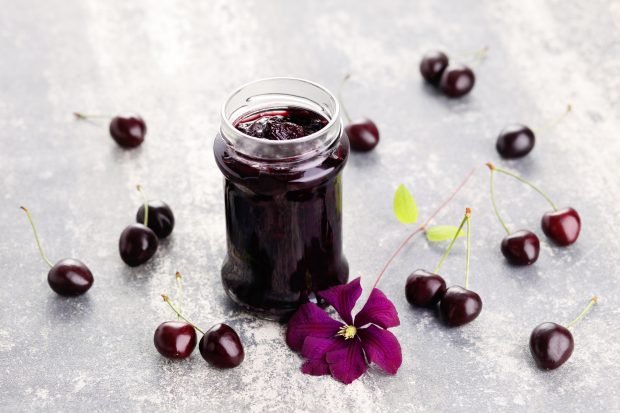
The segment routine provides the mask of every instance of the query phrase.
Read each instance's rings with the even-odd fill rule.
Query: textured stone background
[[[296,2],[278,1],[131,1],[3,0],[0,15],[0,272],[2,278],[0,324],[0,411],[58,411],[194,411],[201,409],[248,411],[613,411],[620,406],[619,251],[620,199],[618,157],[620,153],[620,3],[616,1],[365,1]],[[380,286],[398,307],[403,326],[394,330],[403,345],[404,364],[395,378],[374,369],[351,386],[298,373],[301,360],[283,343],[283,327],[239,312],[224,297],[218,273],[225,246],[221,176],[212,158],[212,140],[217,131],[219,107],[231,89],[256,78],[281,75],[306,77],[334,89],[349,69],[356,75],[345,95],[351,113],[371,115],[382,131],[382,142],[374,153],[352,156],[344,174],[345,246],[353,276],[359,275],[368,289],[386,258],[409,231],[391,216],[392,191],[402,181],[412,189],[424,218],[472,167],[478,168],[473,180],[437,222],[456,225],[466,205],[474,208],[471,288],[483,296],[484,308],[476,322],[458,329],[444,329],[430,313],[410,309],[402,289],[407,274],[418,267],[432,269],[442,251],[418,237],[393,264]],[[573,205],[583,217],[583,232],[577,244],[564,250],[547,244],[538,223],[546,207],[542,199],[499,176],[499,204],[514,226],[537,230],[543,243],[539,262],[527,269],[507,267],[498,248],[503,231],[492,215],[484,162],[490,160],[514,169],[546,188],[559,205]],[[188,360],[175,362],[162,359],[151,344],[154,327],[173,316],[158,294],[173,291],[176,269],[186,276],[186,313],[203,327],[225,320],[239,331],[246,346],[246,362],[230,372],[210,368],[197,352]],[[171,203],[177,218],[175,232],[146,266],[131,270],[118,258],[117,243],[121,230],[132,221],[140,200],[133,187],[143,183],[151,196]],[[422,52],[439,46],[453,56],[489,45],[489,59],[476,69],[478,82],[471,96],[449,101],[422,83],[417,67]],[[536,370],[526,345],[532,328],[542,321],[566,322],[576,315],[592,294],[600,294],[601,302],[574,331],[576,347],[573,357],[557,372]],[[46,266],[39,258],[20,204],[28,205],[36,218],[47,254],[54,260],[68,255],[84,259],[96,277],[94,287],[83,297],[67,300],[54,295],[45,282]],[[494,149],[495,136],[505,124],[520,120],[534,127],[557,115],[569,101],[575,111],[555,130],[540,134],[534,153],[520,162],[501,163]],[[106,123],[74,122],[71,113],[77,110],[113,113],[126,110],[141,112],[149,127],[146,143],[135,151],[120,150],[108,136]],[[443,269],[449,283],[462,283],[464,248],[460,244]]]

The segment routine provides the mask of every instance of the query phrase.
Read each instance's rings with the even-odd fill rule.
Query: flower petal
[[[318,292],[318,295],[324,299],[328,304],[332,305],[346,324],[351,325],[353,321],[351,313],[357,301],[361,295],[362,291],[360,283],[360,276],[347,284],[335,286],[323,291]]]
[[[344,341],[343,339],[331,338],[321,338],[308,336],[304,341],[301,353],[307,359],[301,367],[301,371],[306,374],[317,376],[330,374],[329,364],[326,362],[325,356],[328,351],[337,347],[340,342]]]
[[[390,332],[371,324],[368,328],[359,329],[358,334],[361,340],[364,351],[369,363],[374,363],[388,373],[393,375],[397,372],[402,363],[402,354],[400,345],[396,337]]]
[[[337,349],[327,352],[326,356],[326,360],[329,366],[332,376],[337,380],[345,384],[349,384],[361,376],[367,369],[367,365],[362,346],[359,340],[355,339],[341,341],[344,345],[339,344]]]
[[[319,376],[332,374],[331,373],[329,366],[324,357],[317,359],[307,360],[302,364],[301,369],[302,373],[314,376]]]
[[[312,337],[308,336],[304,341],[304,343],[302,347],[301,354],[304,358],[311,359],[315,359],[322,358],[327,352],[336,347],[339,341],[344,341],[343,337],[334,337],[328,338]]]
[[[289,321],[286,333],[286,342],[289,347],[295,351],[301,351],[304,341],[307,336],[328,338],[336,335],[342,323],[333,319],[322,309],[313,303],[306,303],[301,306],[293,315]]]
[[[362,327],[367,324],[372,323],[384,328],[394,327],[400,325],[398,314],[396,309],[392,302],[387,298],[383,292],[378,289],[374,288],[371,293],[367,301],[355,318],[355,327]]]

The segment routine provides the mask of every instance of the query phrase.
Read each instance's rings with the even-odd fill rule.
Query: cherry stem
[[[557,207],[548,195],[532,183],[516,174],[506,170],[494,166],[491,169],[503,174],[507,175],[523,183],[528,186],[534,190],[539,194],[547,201],[554,211],[557,211]]]
[[[438,263],[433,272],[433,273],[437,274],[442,265],[449,254],[452,248],[460,234],[462,229],[464,225],[468,219],[468,217],[467,212],[466,214],[463,218],[449,245]]]
[[[25,212],[28,219],[31,225],[38,248],[40,254],[43,259],[50,267],[50,268],[54,266],[52,262],[48,259],[43,250],[41,245],[35,225],[30,213],[26,207],[22,206],[19,207]]]
[[[551,121],[546,123],[541,127],[534,129],[537,134],[552,129],[563,120],[566,115],[572,111],[572,105],[568,104],[564,112]]]
[[[176,297],[178,304],[179,302],[178,307],[180,312],[182,311],[183,299],[183,291],[182,278],[180,272],[177,271],[175,275],[176,285]],[[177,318],[181,318],[180,317],[177,313]]]
[[[489,48],[490,47],[486,46],[473,52],[464,53],[456,55],[454,58],[458,60],[469,58],[477,60],[482,60],[486,58]]]
[[[403,240],[385,263],[375,281],[373,289],[377,286],[382,277],[392,262],[415,235],[425,230],[431,221],[449,204],[465,185],[473,175],[476,168],[472,168],[465,178],[460,183],[447,199],[444,200],[440,205],[429,217],[423,224],[418,227]]]
[[[471,208],[466,208],[465,216],[467,224],[466,247],[466,261],[465,282],[465,286],[464,284],[465,289],[468,289],[469,276],[470,272],[470,259],[471,241],[470,243],[471,235],[471,229],[470,231],[471,223]],[[458,237],[458,231],[457,234]]]
[[[343,113],[348,123],[352,122],[351,118],[347,110],[342,97],[342,91],[345,85],[349,79],[350,79],[351,75],[349,72],[348,74],[346,74],[341,83],[339,87],[337,97],[338,95],[338,100],[340,101],[340,105],[342,109],[342,113]]]
[[[85,114],[77,112],[73,112],[74,116],[78,119],[82,120],[86,120],[96,118],[102,118],[109,119],[113,118],[113,116],[100,114]]]
[[[162,298],[170,307],[177,315],[177,316],[185,321],[189,324],[199,332],[204,335],[204,331],[202,330],[190,321],[184,316],[181,313],[173,304],[170,299],[166,294],[161,294]]]
[[[144,220],[143,224],[148,227],[148,200],[143,190],[142,189],[141,185],[137,185],[137,190],[142,196],[144,204]]]
[[[510,234],[510,230],[501,216],[497,207],[494,190],[494,176],[495,166],[490,163],[486,163],[490,170],[490,195],[492,203],[493,208],[496,216],[498,220],[505,230],[507,234]]]
[[[598,296],[593,296],[590,300],[588,304],[576,318],[566,325],[566,326],[569,330],[571,328],[577,323],[590,311],[594,304],[596,304],[598,300]]]

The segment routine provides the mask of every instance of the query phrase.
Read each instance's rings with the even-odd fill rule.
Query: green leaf
[[[453,239],[459,227],[448,225],[438,225],[427,229],[426,234],[428,241],[433,242],[438,242],[445,241]],[[457,237],[465,236],[462,228]]]
[[[399,221],[405,224],[410,224],[416,222],[418,218],[418,209],[413,197],[407,188],[401,183],[396,190],[393,203],[393,210],[396,217]]]

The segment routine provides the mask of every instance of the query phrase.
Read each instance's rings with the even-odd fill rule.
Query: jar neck
[[[269,161],[294,161],[298,159],[304,159],[330,148],[341,136],[343,127],[340,117],[340,108],[337,100],[333,94],[323,87],[315,83],[300,79],[292,78],[270,78],[256,81],[243,86],[233,93],[226,101],[222,109],[220,133],[225,142],[236,152],[246,157]],[[315,133],[299,138],[288,140],[272,140],[257,138],[243,133],[234,126],[234,122],[248,114],[271,109],[286,107],[297,107],[313,111],[325,117],[328,121],[327,125]]]

